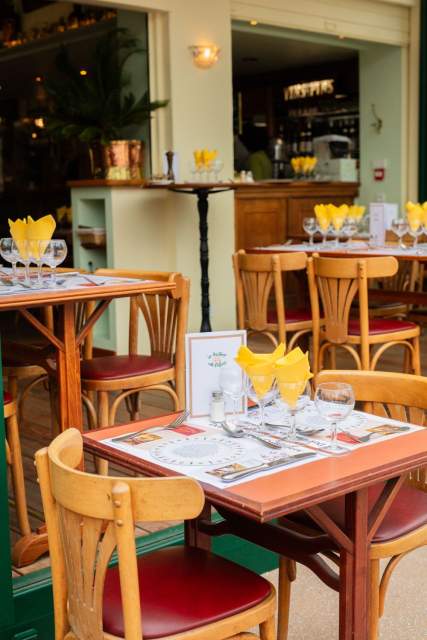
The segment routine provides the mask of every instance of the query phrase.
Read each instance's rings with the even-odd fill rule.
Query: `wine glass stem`
[[[17,261],[13,261],[15,262],[12,262],[12,281],[15,282],[17,281]]]
[[[310,234],[309,237],[309,244],[310,246],[314,244],[314,238],[313,234]]]
[[[237,422],[237,412],[238,408],[237,406],[239,399],[235,397],[233,397],[233,401],[232,405],[233,409],[233,424],[236,424]]]
[[[50,281],[51,281],[51,284],[54,288],[56,285],[56,266],[52,266],[51,269],[52,269]]]
[[[333,422],[331,428],[331,444],[333,449],[337,448],[338,443],[337,436],[338,428],[338,424],[337,422]]]
[[[37,264],[37,285],[41,287],[43,283],[42,278],[42,263],[39,261]]]
[[[289,437],[291,440],[295,440],[297,435],[296,430],[296,414],[295,410],[290,410],[290,426]]]
[[[413,248],[416,248],[418,243],[418,237],[416,234],[414,237]]]
[[[265,409],[264,400],[259,400],[260,418],[260,426],[261,428],[265,428]]]
[[[31,282],[30,277],[30,273],[29,262],[25,262],[24,264],[25,272],[25,282],[28,286]]]

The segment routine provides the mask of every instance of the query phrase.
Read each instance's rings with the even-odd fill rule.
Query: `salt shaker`
[[[213,423],[219,423],[224,422],[225,418],[225,406],[224,397],[222,391],[212,391],[210,407],[210,421]]]

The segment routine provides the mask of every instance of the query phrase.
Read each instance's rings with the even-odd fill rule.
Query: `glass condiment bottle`
[[[224,422],[225,418],[225,407],[224,396],[222,391],[217,390],[212,392],[210,406],[210,421],[214,424]]]

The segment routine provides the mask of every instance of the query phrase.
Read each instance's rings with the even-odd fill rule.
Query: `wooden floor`
[[[23,413],[20,417],[20,427],[26,482],[31,526],[34,530],[42,524],[43,520],[39,491],[36,480],[33,462],[34,451],[45,445],[50,441],[50,423],[48,393],[41,383],[32,391],[25,404]],[[142,417],[150,417],[171,411],[172,407],[169,399],[159,392],[142,393],[141,412]],[[401,348],[396,348],[388,351],[380,363],[380,369],[391,371],[402,371],[403,355]],[[21,575],[30,572],[48,565],[50,559],[46,557],[25,568],[14,568],[14,576]],[[137,528],[136,535],[145,535],[175,523],[151,523]],[[421,353],[424,375],[427,375],[427,337],[422,337]],[[18,530],[12,503],[10,512],[11,524],[11,541],[16,540]],[[354,367],[346,355],[338,355],[338,368]],[[258,351],[270,350],[271,346],[265,342],[265,346],[257,340],[255,345]],[[123,422],[128,422],[127,412],[122,408],[118,415],[118,421]],[[110,472],[119,475],[123,475],[123,471],[112,467]],[[92,460],[87,460],[88,470],[92,469]]]

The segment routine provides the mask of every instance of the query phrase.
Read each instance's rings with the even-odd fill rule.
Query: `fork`
[[[381,437],[381,434],[375,433],[370,433],[363,435],[357,435],[351,432],[341,430],[343,431],[340,432],[347,436],[360,443],[364,443],[369,441],[372,437],[376,436],[377,437]]]
[[[127,439],[132,440],[149,430],[158,428],[164,430],[172,430],[178,427],[185,421],[189,414],[189,410],[184,410],[182,414],[166,425],[154,425],[150,427],[146,427],[136,432],[125,434],[125,435],[112,438],[111,442],[119,442]]]

